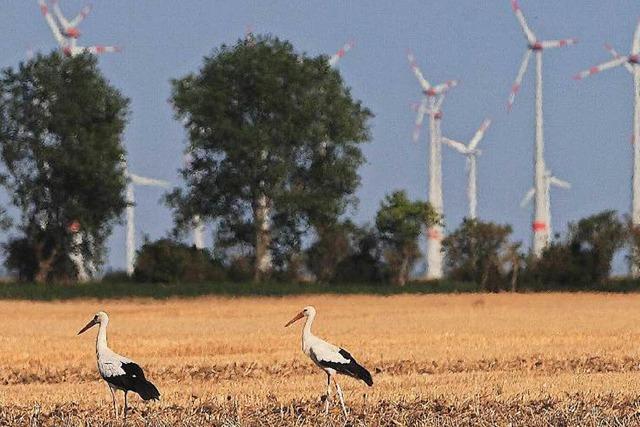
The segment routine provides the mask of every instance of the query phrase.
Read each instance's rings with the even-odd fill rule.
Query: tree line
[[[190,160],[180,171],[184,183],[167,194],[164,201],[172,211],[176,227],[163,239],[145,242],[137,256],[134,280],[158,282],[278,280],[289,281],[392,283],[401,286],[416,276],[416,265],[421,256],[419,241],[422,232],[443,220],[427,202],[409,199],[405,191],[395,191],[383,200],[371,225],[358,225],[345,218],[357,205],[355,193],[360,184],[359,167],[366,161],[360,147],[370,140],[371,111],[354,98],[338,71],[329,66],[326,56],[311,56],[297,52],[290,43],[268,35],[216,47],[197,71],[171,81],[170,101],[188,136],[184,151]],[[8,193],[11,208],[19,213],[17,218],[0,211],[0,225],[11,235],[4,245],[6,268],[22,281],[73,282],[84,274],[97,275],[105,260],[105,242],[127,206],[125,156],[122,138],[129,116],[129,100],[102,75],[92,55],[65,57],[53,52],[3,70],[0,80],[0,183]],[[570,225],[567,236],[556,238],[540,259],[526,257],[519,243],[510,242],[511,226],[467,219],[443,240],[448,277],[454,280],[477,282],[483,290],[517,289],[520,283],[574,286],[608,279],[614,253],[623,246],[640,244],[640,236],[613,212],[605,212]],[[215,230],[213,247],[204,251],[183,243],[181,238],[198,221],[205,221]]]
[[[629,221],[618,216],[615,211],[604,211],[570,224],[565,235],[557,235],[539,259],[523,251],[522,243],[511,239],[512,229],[510,225],[466,219],[442,241],[445,263],[445,281],[474,283],[478,290],[487,292],[553,290],[607,289],[614,257],[622,248],[630,248],[629,253],[639,249],[640,233]],[[316,282],[332,284],[360,283],[403,286],[410,281],[420,281],[419,266],[424,263],[419,243],[422,231],[438,222],[437,215],[428,203],[408,200],[405,191],[396,191],[384,199],[378,211],[373,225],[356,225],[351,220],[340,221],[327,227],[307,248],[295,254],[295,261],[274,269],[270,277],[271,281],[296,282]],[[134,279],[141,282],[248,281],[252,279],[253,258],[239,256],[226,263],[223,258],[170,239],[146,242],[139,252]]]

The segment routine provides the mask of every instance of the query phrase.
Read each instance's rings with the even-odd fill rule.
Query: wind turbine
[[[165,181],[151,178],[143,177],[129,172],[125,163],[124,168],[125,174],[128,179],[126,191],[126,199],[128,204],[126,210],[126,271],[128,275],[132,275],[134,271],[134,265],[136,245],[135,236],[136,238],[135,227],[135,195],[134,186],[147,186],[165,188],[169,188],[169,183]]]
[[[455,141],[445,137],[441,141],[467,157],[468,185],[467,193],[469,204],[469,219],[477,219],[477,156],[481,154],[481,151],[477,149],[477,147],[491,123],[491,120],[485,119],[466,147],[463,143]]]
[[[553,186],[567,190],[571,189],[571,184],[554,176],[548,169],[544,176],[544,191],[543,196],[545,200],[546,208],[546,215],[549,221],[549,235],[552,236],[551,223],[550,200],[550,187]],[[526,194],[520,204],[521,207],[525,207],[533,198],[537,189],[531,188]]]
[[[511,110],[516,96],[519,91],[533,51],[536,57],[536,84],[535,107],[535,139],[534,162],[534,210],[532,226],[533,236],[532,250],[535,257],[539,257],[550,241],[549,220],[549,210],[544,195],[545,176],[546,168],[544,158],[543,98],[542,55],[544,50],[572,45],[576,43],[576,39],[549,40],[551,41],[539,40],[529,27],[521,10],[517,0],[511,0],[512,9],[522,29],[528,44],[508,101],[508,109]]]
[[[57,23],[51,13],[48,6],[44,0],[38,0],[41,12],[50,28],[56,41],[66,56],[73,56],[87,52],[95,55],[113,52],[120,52],[122,48],[114,46],[107,46],[99,45],[84,47],[77,45],[77,39],[81,33],[65,20],[70,25],[65,32],[65,23],[61,22]]]
[[[609,45],[605,45],[605,48],[614,56],[613,60],[595,66],[574,76],[574,79],[580,80],[603,71],[618,67],[623,66],[632,74],[634,83],[634,103],[633,136],[632,140],[633,154],[632,189],[631,217],[632,223],[636,227],[640,226],[640,21],[636,27],[630,53],[625,56],[619,55],[614,48]],[[640,266],[631,261],[630,268],[632,276],[637,277],[640,275]],[[638,257],[630,257],[634,260]]]
[[[451,80],[441,84],[433,86],[426,80],[418,66],[414,54],[408,50],[407,55],[410,66],[420,85],[424,94],[423,100],[418,109],[413,136],[414,143],[418,141],[423,120],[426,114],[430,120],[430,144],[428,201],[441,217],[443,212],[441,141],[441,125],[442,113],[440,109],[444,100],[446,92],[457,85],[457,80]],[[427,252],[426,256],[427,268],[426,279],[438,279],[443,276],[442,265],[443,255],[441,249],[443,230],[441,225],[437,224],[427,230]]]

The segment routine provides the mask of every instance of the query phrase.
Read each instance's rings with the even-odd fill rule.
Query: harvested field
[[[109,391],[98,375],[95,363],[95,329],[76,337],[77,332],[100,308],[110,313],[109,344],[116,351],[138,361],[162,393],[162,401],[147,405],[134,396],[130,401],[132,408],[127,425],[292,425],[345,424],[338,407],[334,407],[328,420],[321,411],[325,378],[300,351],[300,323],[286,329],[282,326],[304,305],[313,304],[319,310],[313,332],[347,349],[373,372],[375,384],[372,388],[348,378],[340,379],[350,411],[349,425],[640,425],[638,389],[640,384],[640,295],[573,294],[389,296],[314,296],[275,298],[211,298],[164,300],[41,302],[0,302],[0,405],[0,425],[123,425],[113,419]]]

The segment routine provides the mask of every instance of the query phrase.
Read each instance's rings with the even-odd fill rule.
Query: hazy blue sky
[[[520,209],[519,202],[532,183],[533,113],[533,67],[529,71],[512,113],[506,114],[507,96],[526,46],[508,0],[406,1],[222,1],[95,0],[92,15],[81,25],[83,45],[116,43],[124,46],[124,53],[103,56],[99,61],[104,74],[131,99],[132,116],[125,136],[130,168],[136,173],[180,183],[177,172],[181,162],[185,132],[172,116],[169,80],[198,69],[203,56],[222,43],[232,43],[243,35],[246,26],[291,40],[298,50],[311,54],[334,53],[347,39],[356,39],[357,45],[338,65],[352,92],[377,114],[372,121],[373,141],[364,149],[369,163],[361,170],[363,184],[359,191],[360,204],[354,218],[362,222],[371,219],[383,196],[394,189],[407,189],[412,197],[426,198],[428,149],[425,138],[418,145],[410,142],[414,116],[409,104],[420,99],[419,86],[406,64],[405,49],[413,49],[427,78],[434,82],[455,78],[462,81],[450,94],[444,104],[443,135],[466,142],[486,116],[495,120],[480,147],[484,151],[479,160],[479,216],[483,219],[513,224],[516,238],[529,245],[531,209]],[[630,210],[632,79],[622,67],[579,83],[570,78],[578,71],[610,58],[602,46],[605,40],[627,53],[640,11],[637,1],[521,0],[521,5],[532,29],[542,39],[578,37],[580,44],[545,53],[545,76],[546,162],[555,175],[574,184],[572,191],[552,190],[553,230],[565,231],[567,222],[604,209]],[[54,39],[39,12],[36,0],[3,0],[1,17],[0,66],[15,65],[25,57],[28,46],[45,53],[55,47]],[[449,229],[456,226],[467,212],[465,163],[462,157],[444,147],[443,173],[446,221]],[[169,210],[158,202],[162,191],[144,188],[137,191],[138,242],[144,232],[155,238],[166,234],[172,224]],[[124,228],[117,227],[111,239],[108,267],[124,267]],[[80,0],[61,0],[62,9],[70,16],[82,7]]]

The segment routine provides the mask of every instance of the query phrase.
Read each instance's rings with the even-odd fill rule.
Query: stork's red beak
[[[79,331],[77,335],[79,335],[81,334],[92,327],[98,323],[94,320],[96,319],[93,319],[88,323]]]
[[[299,312],[298,314],[285,325],[285,327],[287,327],[295,322],[300,319],[304,317],[304,313],[303,312]]]

